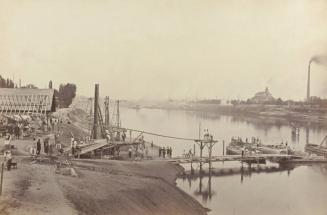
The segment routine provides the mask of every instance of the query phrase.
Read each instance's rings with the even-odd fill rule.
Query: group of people
[[[52,155],[54,151],[54,144],[51,142],[49,137],[45,137],[44,139],[43,137],[43,150],[44,154],[48,155]],[[42,148],[42,142],[40,137],[38,137],[36,141],[36,148],[35,146],[30,148],[30,154],[33,156],[37,156],[41,154]]]
[[[149,157],[149,148],[143,145],[139,145],[141,146],[134,146],[129,147],[128,152],[128,156],[130,160],[133,156],[135,158],[137,157],[141,159],[148,159]]]
[[[159,147],[159,157],[165,158],[168,157],[166,158],[171,158],[172,156],[172,149],[173,148],[169,147],[164,148],[166,147]]]
[[[80,150],[79,146],[89,143],[91,140],[90,136],[85,136],[80,138],[76,138],[72,136],[71,138],[70,145],[71,149],[71,153],[73,157],[78,154],[79,148]]]
[[[125,142],[127,136],[125,131],[122,132],[118,131],[117,132],[109,131],[107,128],[105,131],[105,136],[108,143],[110,142],[108,141],[121,141]]]

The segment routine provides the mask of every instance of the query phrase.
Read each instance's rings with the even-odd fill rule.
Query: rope
[[[124,129],[132,131],[139,132],[150,135],[155,136],[157,136],[167,138],[180,140],[191,141],[199,141],[199,139],[195,139],[189,138],[179,137],[166,135],[150,132],[134,129],[126,128],[122,128],[120,129]],[[115,127],[113,128],[118,128],[116,127]]]

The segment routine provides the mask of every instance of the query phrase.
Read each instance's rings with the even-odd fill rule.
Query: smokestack
[[[308,73],[307,86],[307,102],[310,102],[310,68],[312,60],[309,61],[308,69]]]

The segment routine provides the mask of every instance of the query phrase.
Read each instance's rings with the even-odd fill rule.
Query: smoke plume
[[[317,56],[313,56],[310,60],[310,64],[312,62],[314,62],[321,65],[327,66],[327,56],[325,55],[315,55]]]

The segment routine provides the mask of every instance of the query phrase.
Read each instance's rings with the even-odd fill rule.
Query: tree
[[[35,85],[31,84],[28,84],[25,86],[20,87],[23,88],[34,89],[38,89]]]
[[[3,78],[0,74],[0,88],[14,88],[15,86],[14,82],[12,80],[8,78],[7,79]]]
[[[66,83],[68,84],[60,84],[59,88],[58,97],[59,103],[61,107],[69,107],[69,106],[72,102],[76,95],[76,85],[71,83]]]

